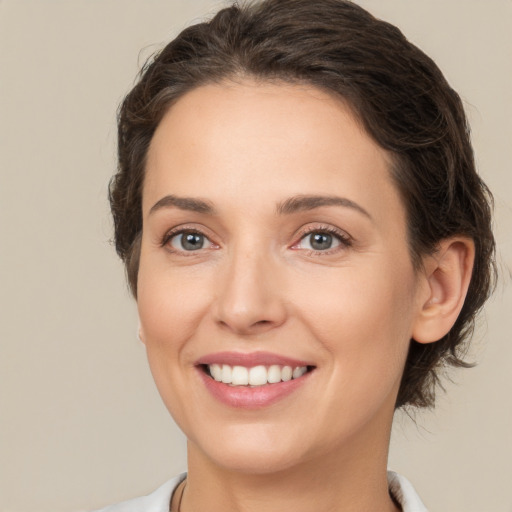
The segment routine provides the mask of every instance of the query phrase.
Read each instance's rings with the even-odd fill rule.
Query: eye
[[[324,251],[338,247],[341,243],[339,239],[335,236],[329,233],[323,232],[312,232],[303,237],[299,243],[300,248],[317,251]]]
[[[197,251],[211,246],[212,245],[209,239],[201,233],[188,230],[190,231],[184,231],[170,235],[167,241],[172,248],[179,251],[187,251],[185,252]]]
[[[311,229],[304,234],[302,236],[298,242],[291,249],[299,249],[315,253],[322,253],[327,254],[351,246],[351,239],[345,234],[330,227],[323,228]]]

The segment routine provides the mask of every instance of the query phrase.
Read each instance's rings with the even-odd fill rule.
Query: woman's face
[[[143,231],[138,284],[138,307],[151,370],[166,406],[189,439],[192,452],[220,466],[250,472],[274,471],[330,455],[344,456],[361,449],[385,454],[395,401],[413,327],[425,294],[422,278],[414,272],[407,247],[405,210],[390,176],[390,157],[365,134],[343,102],[311,87],[247,83],[201,86],[179,99],[163,118],[150,145],[143,195]]]

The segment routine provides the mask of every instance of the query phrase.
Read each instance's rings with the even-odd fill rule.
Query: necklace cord
[[[181,483],[180,481],[179,487],[181,487],[180,492],[181,490],[179,497],[177,505],[177,508],[175,512],[181,512],[181,505],[183,497],[184,492],[186,487],[186,477]],[[171,498],[169,506],[169,512],[174,512],[172,507],[172,503],[173,499]],[[177,488],[175,492],[178,490]],[[173,495],[174,497],[174,492]]]

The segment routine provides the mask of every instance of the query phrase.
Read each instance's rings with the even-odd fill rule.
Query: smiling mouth
[[[201,367],[206,374],[216,381],[235,387],[243,386],[248,387],[259,387],[288,381],[298,379],[307,373],[313,371],[314,366],[298,366],[294,367],[286,365],[269,365],[271,366],[260,365],[249,367],[235,365],[221,364],[202,364]]]

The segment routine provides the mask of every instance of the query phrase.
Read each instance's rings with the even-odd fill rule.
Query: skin
[[[425,320],[426,303],[439,309],[446,301],[439,261],[471,263],[466,256],[470,244],[459,241],[448,244],[441,256],[419,273],[413,269],[407,244],[405,210],[390,176],[391,157],[367,136],[348,108],[340,100],[314,88],[285,84],[244,82],[202,86],[183,96],[172,106],[157,129],[149,150],[143,194],[143,231],[138,282],[138,307],[143,338],[154,379],[167,408],[188,438],[189,472],[181,512],[196,510],[222,511],[385,511],[398,510],[387,494],[386,463],[395,401],[411,336],[421,340],[426,325],[425,343],[440,334],[432,326],[434,315]],[[266,351],[311,362],[315,366],[306,383],[289,396],[266,408],[244,411],[219,403],[206,389],[194,364],[203,355],[223,351],[253,352]],[[344,205],[326,205],[284,213],[277,211],[289,198],[307,195],[344,197]],[[183,228],[202,233],[206,238],[200,249],[186,251],[170,230]],[[196,211],[159,201],[169,195],[205,201],[215,212]],[[332,249],[312,251],[309,232],[319,233],[334,229]],[[432,301],[433,289],[440,295]]]

